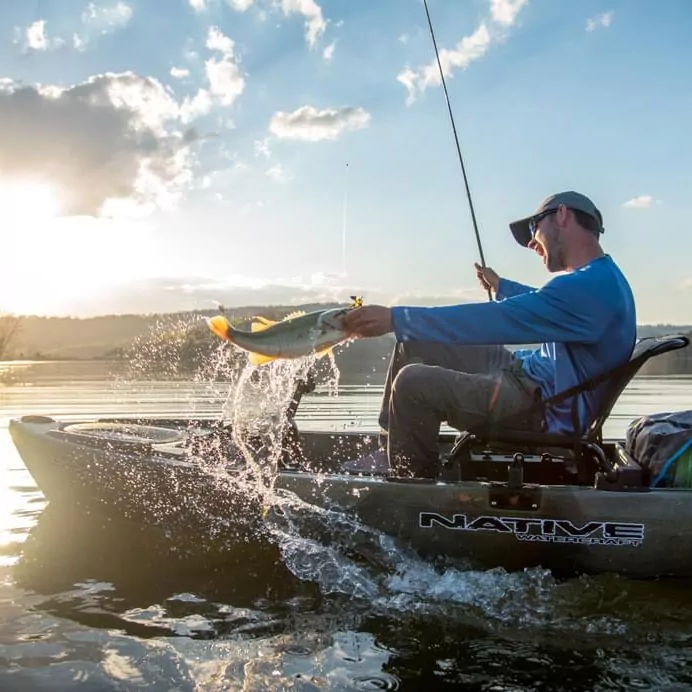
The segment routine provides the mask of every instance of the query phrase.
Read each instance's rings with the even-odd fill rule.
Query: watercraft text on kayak
[[[527,517],[508,517],[488,516],[468,517],[464,514],[445,515],[433,512],[420,512],[419,517],[419,527],[429,529],[437,526],[449,530],[472,532],[483,531],[514,535],[518,540],[530,542],[546,542],[588,545],[620,546],[639,547],[644,542],[645,524],[604,521],[588,521],[581,525],[566,519],[550,519]]]

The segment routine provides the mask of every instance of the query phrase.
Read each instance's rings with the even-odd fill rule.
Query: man
[[[387,450],[342,466],[347,471],[387,472],[391,466],[395,475],[435,478],[439,470],[438,434],[442,421],[461,431],[529,409],[539,396],[544,399],[628,360],[636,340],[635,302],[628,282],[611,257],[603,252],[598,239],[604,231],[602,214],[588,197],[574,191],[555,193],[544,200],[533,215],[509,224],[516,242],[537,252],[550,273],[562,272],[538,290],[500,277],[493,270],[475,265],[481,285],[494,291],[497,301],[431,308],[367,306],[353,311],[346,317],[346,326],[355,337],[375,337],[393,331],[398,339],[387,378],[380,422],[387,436]],[[551,432],[572,433],[571,399],[546,413],[545,420],[529,416],[523,424]],[[599,392],[581,393],[578,407],[582,433],[590,424]],[[543,343],[540,348],[511,352],[502,345]]]

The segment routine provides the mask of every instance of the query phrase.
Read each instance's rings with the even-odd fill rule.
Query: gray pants
[[[464,346],[427,342],[401,342],[395,346],[387,375],[379,423],[386,430],[389,460],[396,475],[435,478],[439,469],[438,437],[441,422],[463,431],[529,408],[541,396],[538,384],[523,374],[520,363],[508,349],[501,346]],[[541,430],[542,417],[535,413],[513,426]]]

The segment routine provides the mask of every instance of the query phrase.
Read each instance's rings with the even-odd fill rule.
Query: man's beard
[[[553,273],[562,271],[566,268],[564,246],[559,238],[555,238],[546,249],[546,266],[549,272]]]

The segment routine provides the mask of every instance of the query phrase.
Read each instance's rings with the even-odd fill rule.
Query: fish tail
[[[233,329],[230,324],[230,323],[226,317],[222,315],[218,315],[214,317],[206,319],[207,325],[209,327],[210,331],[223,340],[233,342]]]

